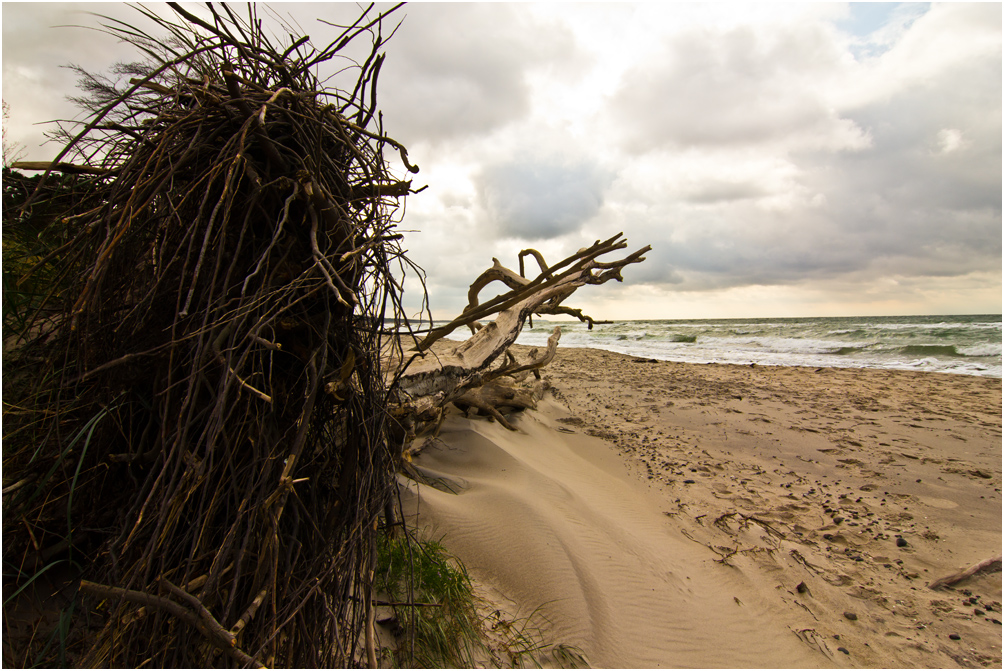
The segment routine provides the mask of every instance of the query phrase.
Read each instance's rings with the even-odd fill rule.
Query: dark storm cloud
[[[710,209],[695,209],[682,202],[640,215],[628,230],[632,238],[654,245],[648,262],[632,273],[636,280],[688,290],[710,290],[753,285],[790,285],[852,277],[864,283],[873,283],[884,277],[942,278],[963,276],[975,272],[1001,272],[1001,142],[1000,113],[991,102],[981,108],[990,113],[972,115],[947,105],[937,113],[933,92],[915,92],[859,110],[853,118],[873,128],[873,147],[851,154],[806,154],[799,157],[800,185],[808,192],[824,195],[819,203],[807,198],[786,209],[774,210],[755,198],[738,201],[719,201]],[[961,144],[946,153],[936,139],[943,128],[959,129]],[[985,90],[985,95],[1000,102],[999,76]],[[893,119],[909,119],[909,109],[924,109],[909,122],[893,123]]]
[[[853,156],[813,157],[818,164],[825,161],[831,165],[844,189],[874,193],[894,202],[895,206],[956,209],[1001,208],[1001,63],[998,51],[998,58],[971,61],[964,67],[931,78],[925,87],[912,88],[890,99],[874,103],[849,113],[857,123],[869,129],[875,145],[869,150]],[[959,147],[942,146],[938,140],[946,134],[958,134]]]
[[[569,164],[544,160],[540,161],[515,161],[486,166],[476,180],[480,203],[487,212],[496,236],[536,240],[554,238],[577,230],[600,210],[603,203],[603,192],[612,179],[604,170],[585,162]]]
[[[709,290],[760,284],[790,284],[833,276],[859,268],[868,261],[844,245],[824,244],[841,237],[824,221],[809,222],[801,212],[796,219],[791,214],[765,213],[745,202],[729,208],[724,216],[734,223],[728,226],[717,223],[715,217],[701,218],[688,211],[686,221],[667,221],[660,225],[643,225],[631,237],[652,246],[654,251],[646,255],[649,260],[631,273],[634,280],[654,284],[668,284],[683,290]]]
[[[651,217],[640,216],[627,228],[630,238],[654,246],[648,261],[631,274],[634,281],[669,285],[682,290],[710,290],[753,285],[790,285],[852,277],[867,283],[891,276],[929,277],[954,277],[976,272],[1000,272],[1001,263],[1001,221],[999,180],[996,194],[967,185],[974,196],[967,206],[959,206],[957,189],[932,189],[923,197],[914,197],[924,189],[924,181],[914,181],[909,171],[898,172],[902,181],[879,185],[867,183],[870,172],[855,173],[855,166],[847,165],[839,183],[830,183],[825,206],[800,205],[787,211],[771,211],[750,200],[729,203],[707,214],[684,206],[670,213]],[[820,169],[819,179],[833,180],[832,164]]]
[[[897,272],[922,276],[930,274],[964,274],[976,270],[1001,269],[1001,62],[999,50],[996,56],[969,60],[962,66],[931,76],[924,86],[913,87],[896,95],[849,113],[855,122],[870,129],[873,146],[856,154],[805,157],[806,180],[814,189],[827,189],[828,213],[846,235],[841,246],[853,246],[863,262],[877,270],[894,268]]]
[[[932,277],[962,276],[975,271],[1001,271],[1001,211],[993,206],[962,209],[937,204],[904,202],[896,193],[863,195],[841,190],[830,193],[830,201],[844,201],[815,211],[800,207],[786,213],[765,211],[746,201],[727,208],[717,215],[735,223],[727,227],[710,220],[702,221],[692,212],[683,210],[677,219],[640,222],[628,232],[631,238],[654,246],[647,263],[631,273],[636,281],[671,285],[684,290],[707,290],[754,285],[791,285],[850,276],[867,281],[893,276]]]

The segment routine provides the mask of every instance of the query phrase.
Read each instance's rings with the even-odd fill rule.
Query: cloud
[[[461,139],[487,133],[527,114],[532,107],[527,72],[539,63],[571,62],[574,56],[574,42],[568,32],[559,26],[531,21],[526,13],[508,4],[422,4],[406,6],[403,27],[387,46],[390,53],[381,77],[382,106],[398,138],[409,144]]]
[[[497,236],[534,240],[553,238],[577,231],[584,223],[597,214],[603,203],[603,192],[612,179],[606,172],[592,164],[584,162],[567,163],[550,160],[514,160],[486,166],[476,180],[480,204],[485,210]]]
[[[896,40],[884,39],[880,56],[862,58],[847,70],[847,76],[832,88],[838,105],[854,107],[892,98],[916,88],[929,88],[932,80],[941,79],[948,73],[961,78],[960,83],[982,79],[986,73],[980,71],[992,64],[996,53],[996,69],[1000,69],[1001,53],[1001,5],[997,3],[942,3],[931,6],[928,11],[890,32]],[[962,100],[943,99],[932,101],[940,105],[954,104],[961,109],[971,107]]]
[[[948,154],[966,147],[970,146],[971,143],[966,139],[964,134],[961,130],[954,128],[946,128],[939,131],[937,135],[937,153]]]
[[[59,150],[51,146],[41,147],[43,128],[34,124],[55,119],[75,118],[80,112],[66,97],[76,95],[76,75],[63,66],[76,63],[91,71],[105,72],[116,62],[132,54],[110,38],[100,39],[94,31],[68,26],[72,24],[96,25],[98,20],[84,13],[90,11],[122,15],[121,8],[115,5],[101,5],[70,3],[6,3],[3,8],[3,78],[4,100],[10,104],[9,141],[25,146],[27,160],[51,159]]]
[[[826,81],[838,75],[841,55],[830,31],[820,21],[797,29],[788,26],[742,27],[724,31],[707,28],[694,29],[667,39],[655,62],[640,63],[626,73],[611,108],[618,125],[625,130],[623,140],[627,149],[636,153],[667,146],[675,148],[753,145],[774,142],[809,144],[837,150],[867,147],[868,137],[849,121],[838,116],[820,90]]]
[[[897,40],[881,55],[861,64],[849,59],[838,35],[813,24],[795,32],[785,26],[748,26],[731,31],[691,30],[666,40],[664,64],[627,71],[620,96],[611,103],[626,134],[627,162],[607,196],[599,220],[608,223],[606,231],[625,230],[633,241],[655,247],[646,263],[630,271],[631,280],[674,291],[715,292],[754,286],[805,286],[852,280],[864,288],[892,276],[936,283],[1001,269],[1001,95],[1000,10],[953,6],[897,23]],[[948,55],[924,49],[925,36]],[[931,64],[923,74],[912,63],[919,59]]]
[[[758,198],[768,195],[768,191],[764,186],[751,181],[743,181],[716,179],[712,178],[705,181],[692,190],[687,196],[688,201],[694,203],[715,203]]]
[[[928,295],[936,312],[974,287],[984,311],[1001,267],[1001,6],[993,3],[955,3],[863,8],[825,4],[746,6],[663,3],[593,5],[449,4],[409,4],[393,16],[405,19],[387,46],[378,99],[388,134],[407,145],[429,190],[409,198],[402,225],[411,257],[428,270],[432,304],[445,317],[462,309],[467,285],[496,256],[508,266],[528,240],[552,262],[591,242],[624,230],[633,249],[651,243],[647,262],[625,270],[625,284],[592,288],[604,301],[644,316],[658,304],[685,295],[687,304],[743,311],[745,296],[798,297],[808,315],[815,299],[828,308],[881,289],[884,305],[893,306],[897,290],[915,312]],[[55,31],[39,27],[66,21],[48,4],[4,6],[4,99],[33,120],[55,117],[53,101],[73,92],[56,66],[86,56],[88,68],[122,59],[118,45],[86,31]],[[317,45],[338,32],[315,23],[314,16],[342,22],[356,18],[355,4],[276,5],[278,14],[292,13]],[[102,5],[98,11],[120,11],[121,5]],[[961,298],[953,311],[969,310]]]

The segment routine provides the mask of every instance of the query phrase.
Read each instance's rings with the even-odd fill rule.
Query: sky
[[[420,166],[413,186],[429,188],[407,198],[401,219],[408,256],[423,268],[435,318],[455,317],[466,304],[467,286],[496,259],[515,270],[519,251],[532,246],[553,263],[596,241],[623,231],[631,250],[652,245],[645,262],[623,270],[625,282],[583,287],[566,303],[600,320],[1001,313],[1002,15],[1000,3],[652,3],[416,3],[394,12],[387,28],[400,24],[387,46],[378,97],[387,133],[408,147],[410,160]],[[42,142],[43,120],[79,116],[65,98],[76,93],[69,63],[104,72],[116,61],[136,59],[133,49],[89,28],[99,23],[87,10],[137,22],[136,12],[118,3],[3,3],[3,100],[11,107],[6,139],[22,145],[26,160],[52,159],[60,147]],[[316,21],[351,22],[361,11],[354,3],[280,3],[269,8],[322,46],[335,30]],[[406,282],[406,304],[417,313],[422,289],[413,277]]]

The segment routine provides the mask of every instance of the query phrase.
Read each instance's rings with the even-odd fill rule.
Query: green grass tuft
[[[388,601],[397,604],[423,604],[394,606],[397,623],[405,633],[395,655],[397,664],[403,666],[433,668],[460,668],[474,666],[478,659],[488,656],[471,581],[464,566],[450,556],[440,544],[434,541],[415,542],[405,535],[395,538],[383,534],[379,539],[377,568],[375,575],[377,592],[387,595]]]
[[[384,534],[378,540],[378,556],[374,587],[382,602],[393,604],[394,617],[388,622],[398,633],[398,646],[392,653],[395,666],[413,668],[463,668],[480,667],[519,668],[549,666],[564,668],[586,667],[588,663],[575,647],[563,645],[545,645],[539,628],[530,623],[540,617],[536,612],[525,618],[509,621],[498,611],[483,616],[492,609],[475,592],[466,567],[435,540],[418,541],[406,534],[394,537]]]

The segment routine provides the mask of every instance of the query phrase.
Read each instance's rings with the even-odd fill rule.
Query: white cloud
[[[394,124],[402,141],[412,143],[462,140],[490,132],[527,114],[532,106],[526,73],[541,62],[558,63],[571,56],[573,42],[562,26],[538,25],[512,4],[422,4],[406,7],[404,21],[388,49],[394,56],[387,60],[382,73],[382,103],[388,122]],[[538,39],[546,31],[547,39]]]
[[[937,143],[938,153],[947,154],[961,150],[969,146],[970,142],[966,139],[964,134],[961,130],[953,128],[946,128],[939,131],[937,135]]]
[[[868,145],[867,135],[848,120],[840,117],[825,95],[827,82],[841,75],[841,54],[830,30],[819,22],[796,28],[788,25],[744,26],[725,31],[714,28],[697,28],[672,36],[653,62],[640,62],[626,73],[612,105],[614,119],[631,151],[640,153],[664,146],[675,148],[777,144],[790,148],[822,147],[833,151],[859,149]]]
[[[986,60],[995,58],[999,69],[1001,58],[1001,5],[997,3],[945,3],[931,6],[929,11],[909,22],[907,27],[899,25],[889,35],[895,35],[895,43],[891,38],[884,43],[887,48],[878,56],[863,59],[847,69],[843,82],[834,87],[834,98],[840,105],[851,108],[889,100],[912,89],[930,87],[931,83],[946,76],[964,76],[974,65],[979,69]]]

